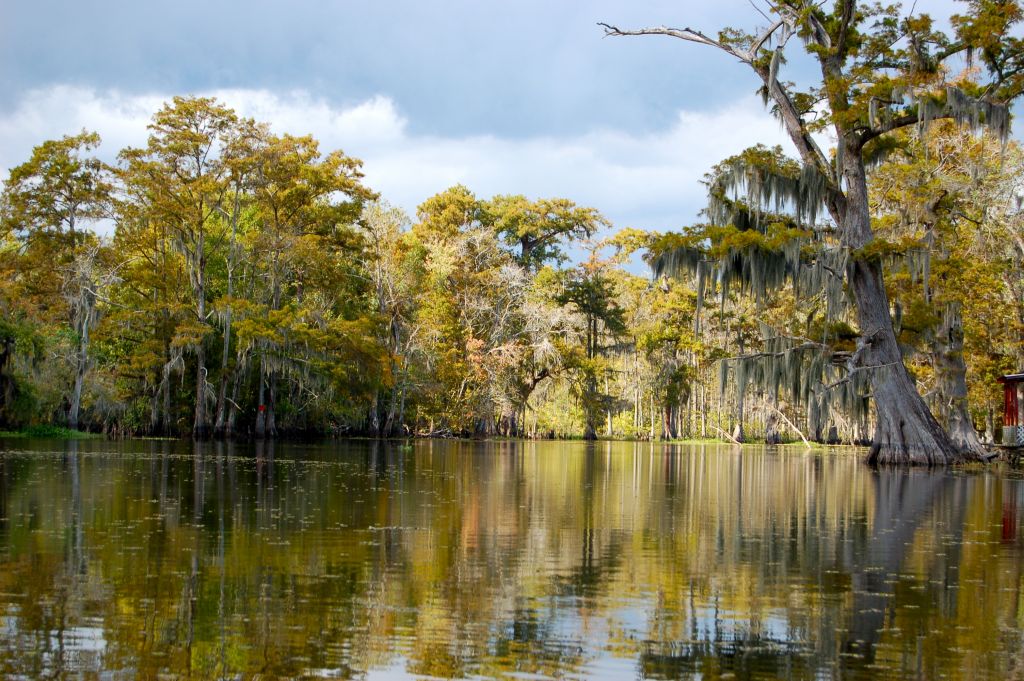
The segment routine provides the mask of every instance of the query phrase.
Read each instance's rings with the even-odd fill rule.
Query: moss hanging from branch
[[[713,224],[732,224],[742,229],[755,228],[763,211],[778,214],[789,211],[799,226],[814,226],[823,206],[828,188],[828,180],[813,166],[799,163],[785,157],[777,147],[772,150],[758,145],[717,165],[709,184],[709,203],[706,213]],[[738,221],[737,208],[738,202],[751,207],[750,211],[755,218],[754,225],[744,225]]]
[[[1010,110],[1006,104],[994,102],[984,99],[972,97],[956,86],[948,86],[945,90],[945,96],[921,95],[918,99],[919,132],[924,136],[935,119],[944,117],[953,119],[959,125],[966,127],[973,132],[978,132],[984,129],[990,131],[1003,145],[1008,141],[1010,130]]]

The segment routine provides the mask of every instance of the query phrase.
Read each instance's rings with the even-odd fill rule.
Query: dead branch
[[[812,446],[799,428],[779,409],[772,404],[766,403],[790,428],[798,434],[806,446],[809,448]]]

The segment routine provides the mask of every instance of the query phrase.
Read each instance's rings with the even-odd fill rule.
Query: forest
[[[365,184],[359,160],[306,136],[273,133],[273,122],[246,119],[219,100],[195,96],[176,97],[153,114],[145,147],[118,149],[115,163],[101,162],[99,135],[85,130],[40,143],[6,178],[0,209],[0,431],[52,424],[117,436],[271,437],[312,435],[556,437],[872,443],[877,453],[929,464],[977,454],[999,433],[1003,393],[996,377],[1024,368],[1024,153],[1009,135],[1010,104],[1024,86],[1019,40],[1009,35],[1022,16],[1015,3],[970,2],[947,37],[924,16],[899,20],[886,8],[786,13],[761,34],[726,31],[714,38],[691,30],[604,28],[610,36],[661,34],[723,50],[750,66],[768,107],[794,140],[795,159],[778,147],[757,146],[723,159],[704,177],[709,202],[700,222],[663,232],[644,225],[613,225],[595,208],[562,197],[478,196],[468,186],[441,187],[409,216]],[[805,90],[779,78],[789,37],[798,36],[821,66],[820,82]]]

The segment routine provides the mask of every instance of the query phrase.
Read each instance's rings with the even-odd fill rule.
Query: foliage
[[[111,434],[253,436],[318,432],[384,436],[725,437],[761,435],[862,441],[877,418],[867,411],[872,375],[849,272],[861,265],[883,268],[891,291],[893,319],[904,358],[937,416],[953,430],[952,403],[983,420],[998,401],[992,378],[1023,362],[1018,187],[1020,153],[1015,144],[933,120],[926,138],[915,128],[884,136],[886,156],[871,171],[871,238],[859,243],[827,216],[836,188],[832,171],[760,145],[723,160],[709,172],[706,222],[665,234],[629,228],[595,239],[610,223],[598,212],[563,198],[479,197],[460,184],[426,199],[412,219],[364,185],[360,162],[307,136],[274,135],[266,124],[244,119],[213,99],[177,98],[155,113],[146,147],[122,150],[116,169],[94,160],[98,138],[89,132],[40,145],[4,189],[0,245],[0,428],[69,424],[76,413],[83,429]],[[630,257],[640,251],[655,269],[653,280],[630,272]],[[110,219],[114,232],[105,238],[92,231],[98,219]],[[956,375],[964,369],[964,393],[942,377]],[[907,115],[894,104],[874,117]],[[60,177],[70,193],[51,198]]]

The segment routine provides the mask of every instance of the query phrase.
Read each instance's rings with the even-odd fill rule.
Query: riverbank
[[[70,429],[64,427],[48,425],[39,425],[13,431],[0,431],[0,438],[38,438],[61,439],[75,440],[92,439],[101,439],[106,437],[102,434]]]

